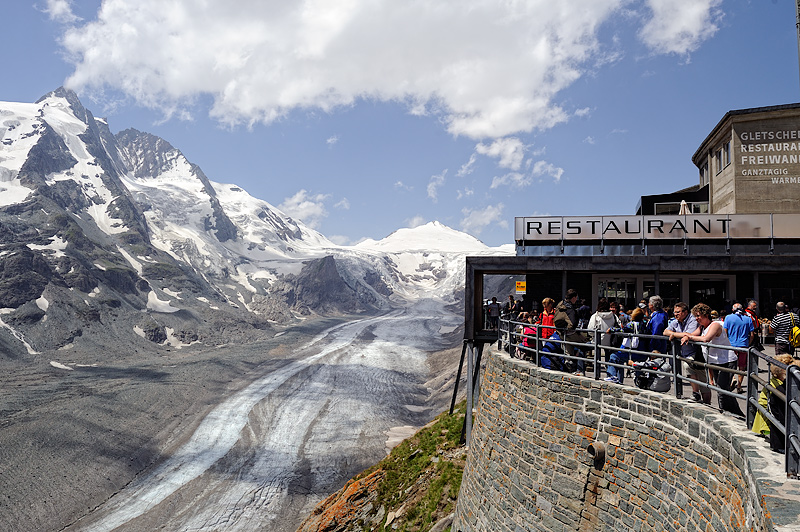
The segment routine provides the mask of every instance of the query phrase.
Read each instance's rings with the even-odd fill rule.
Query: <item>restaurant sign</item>
[[[614,240],[637,239],[641,240],[678,239],[751,238],[800,238],[800,214],[694,214],[688,215],[653,216],[607,216],[585,217],[559,216],[515,217],[515,241],[590,240]]]

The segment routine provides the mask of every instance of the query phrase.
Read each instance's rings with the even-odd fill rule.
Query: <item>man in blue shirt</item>
[[[726,330],[731,346],[736,347],[745,348],[749,347],[754,336],[754,329],[753,320],[745,312],[741,303],[735,303],[732,307],[732,313],[725,317],[723,326]],[[747,369],[747,353],[743,352],[737,351],[738,361],[738,369],[743,371]],[[743,375],[737,375],[737,380],[736,385],[738,393],[742,393],[742,387]]]
[[[699,329],[696,319],[692,315],[686,303],[679,302],[674,305],[674,319],[670,320],[664,334],[676,341],[686,335],[698,333]],[[707,375],[705,367],[695,365],[691,361],[695,360],[705,362],[699,346],[690,343],[686,343],[681,346],[681,357],[690,361],[682,360],[681,365],[683,375],[700,382],[707,383]],[[710,404],[711,400],[711,391],[705,387],[701,388],[699,384],[691,382],[694,401]]]
[[[649,298],[650,317],[645,329],[645,334],[652,335],[663,335],[668,323],[669,318],[667,314],[663,309],[663,300],[660,296],[656,295]],[[655,352],[666,354],[668,351],[667,339],[649,339],[648,351]]]

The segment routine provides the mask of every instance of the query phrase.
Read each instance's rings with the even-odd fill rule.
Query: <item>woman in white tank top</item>
[[[736,369],[738,358],[735,351],[730,349],[731,345],[726,331],[720,322],[712,320],[710,306],[701,303],[692,307],[692,313],[700,327],[695,332],[685,336],[681,339],[682,343],[691,340],[713,344],[721,347],[702,347],[707,361],[711,365],[729,369]],[[739,416],[745,417],[735,397],[718,392],[719,408]],[[726,391],[730,391],[733,380],[733,374],[727,371],[720,371],[719,369],[709,368],[718,387]]]

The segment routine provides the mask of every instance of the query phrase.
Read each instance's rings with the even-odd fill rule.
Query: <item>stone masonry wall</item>
[[[780,506],[769,486],[771,481],[785,482],[785,475],[760,439],[745,429],[743,422],[671,396],[545,370],[495,351],[488,354],[463,480],[458,499],[453,532],[493,532],[603,530],[668,531],[776,530],[768,505]],[[605,462],[595,461],[586,449],[599,441],[605,448]]]

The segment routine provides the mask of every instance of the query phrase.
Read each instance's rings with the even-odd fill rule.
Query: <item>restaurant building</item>
[[[601,296],[618,301],[631,308],[641,299],[661,294],[667,306],[681,300],[693,305],[702,301],[721,311],[733,302],[756,298],[763,316],[773,315],[776,301],[786,301],[792,308],[800,305],[800,103],[731,111],[725,114],[691,157],[699,172],[698,184],[672,193],[641,197],[634,214],[613,216],[540,216],[515,218],[516,257],[468,257],[466,284],[466,338],[475,339],[482,330],[483,281],[485,275],[516,275],[525,277],[524,308],[535,309],[544,296],[559,300],[568,288],[575,288],[591,307]]]

